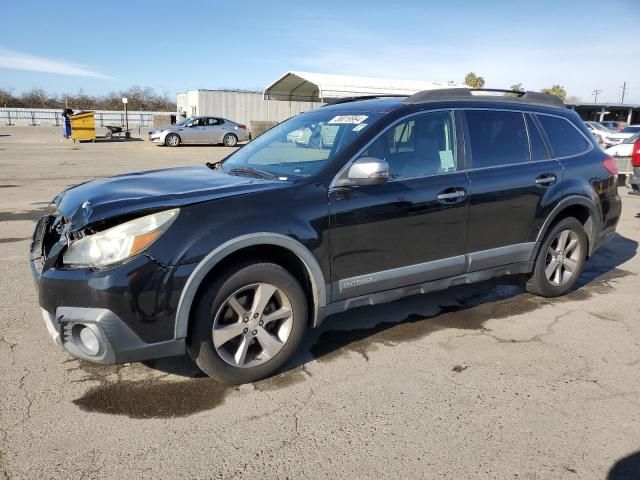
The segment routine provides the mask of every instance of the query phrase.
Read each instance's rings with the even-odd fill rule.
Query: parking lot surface
[[[628,479],[640,477],[640,262],[637,253],[640,236],[640,197],[630,197],[622,187],[623,213],[616,237],[589,260],[576,290],[561,299],[545,299],[526,294],[517,279],[504,279],[411,298],[381,306],[363,308],[331,317],[314,333],[284,374],[253,384],[230,388],[200,375],[189,359],[177,358],[116,366],[102,366],[72,359],[51,342],[41,317],[26,255],[35,219],[44,213],[47,203],[60,189],[92,179],[124,172],[217,161],[234,150],[223,147],[196,146],[171,149],[140,140],[74,144],[61,138],[59,130],[45,127],[0,127],[0,440],[0,479],[39,478],[407,478]]]

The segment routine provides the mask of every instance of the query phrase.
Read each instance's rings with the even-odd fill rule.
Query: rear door
[[[466,123],[466,137],[470,161],[468,173],[470,181],[469,222],[466,251],[469,255],[469,271],[476,271],[503,265],[528,261],[533,253],[535,234],[549,199],[562,181],[562,165],[556,160],[552,159],[533,118],[527,112],[487,109],[469,109],[464,112]]]
[[[214,144],[217,143],[221,143],[223,138],[224,134],[222,130],[221,120],[217,118],[213,117],[207,117],[205,122],[206,138],[203,143],[210,143]]]

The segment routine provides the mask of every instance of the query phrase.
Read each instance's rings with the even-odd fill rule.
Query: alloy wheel
[[[550,283],[555,286],[560,286],[566,284],[575,274],[579,266],[581,251],[581,247],[579,237],[574,231],[568,229],[560,232],[551,243],[548,249],[546,257],[545,276]]]
[[[260,365],[268,361],[280,352],[288,340],[293,324],[293,308],[290,300],[282,290],[267,283],[258,283],[244,287],[230,295],[223,303],[214,318],[212,336],[214,346],[219,356],[227,363],[235,367],[248,368]]]

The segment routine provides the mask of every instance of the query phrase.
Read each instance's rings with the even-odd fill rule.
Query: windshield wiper
[[[267,179],[271,180],[276,178],[275,174],[261,170],[250,167],[236,167],[229,170],[229,172],[233,174],[244,175],[248,175],[253,176],[258,178]]]

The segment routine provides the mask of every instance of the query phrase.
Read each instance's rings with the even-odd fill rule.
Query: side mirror
[[[365,186],[372,185],[380,185],[386,183],[390,175],[389,166],[385,160],[374,157],[360,157],[350,167],[348,171],[347,178],[352,184]]]

